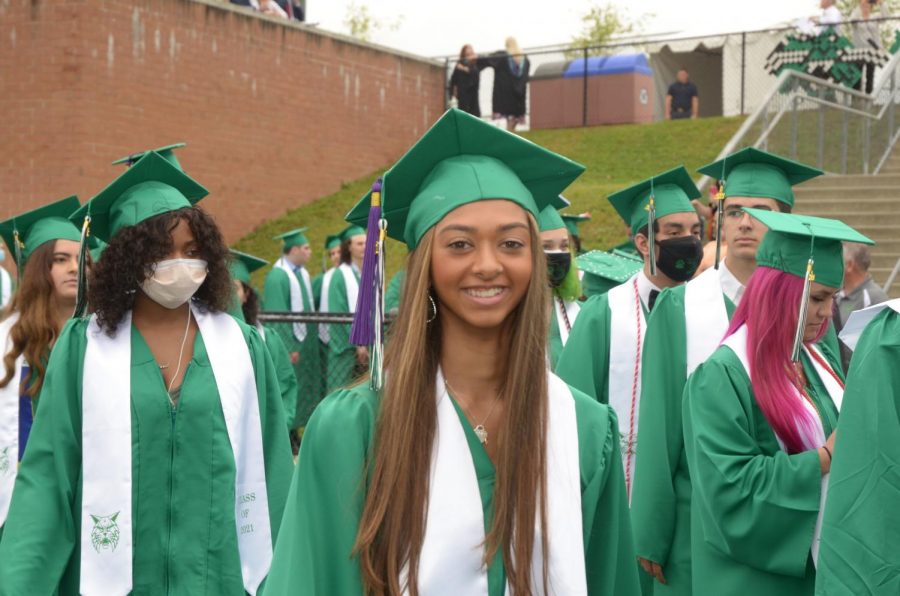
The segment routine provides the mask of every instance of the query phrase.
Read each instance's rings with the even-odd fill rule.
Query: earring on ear
[[[437,306],[435,301],[430,292],[428,294],[428,298],[430,302],[432,313],[430,317],[425,321],[429,324],[433,322],[437,318],[438,312]]]

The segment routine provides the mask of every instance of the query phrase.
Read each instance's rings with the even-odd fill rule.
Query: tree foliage
[[[640,32],[642,19],[633,20],[628,13],[611,3],[592,5],[588,12],[581,19],[583,24],[581,32],[571,39],[567,53],[571,56],[582,56],[584,48],[589,48],[588,55],[594,55],[602,53],[602,48],[596,47],[608,44],[616,37]]]
[[[392,31],[397,30],[402,23],[403,17],[399,16],[392,22],[386,23],[372,14],[372,13],[367,5],[355,2],[351,2],[347,7],[344,20],[344,24],[349,35],[357,39],[364,41],[371,42],[377,31],[386,29]]]

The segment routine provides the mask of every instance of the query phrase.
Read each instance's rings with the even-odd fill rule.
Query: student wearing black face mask
[[[543,209],[539,215],[538,221],[542,245],[548,268],[548,279],[552,288],[553,312],[550,324],[549,353],[551,370],[554,370],[580,311],[580,305],[578,301],[582,294],[581,286],[577,269],[574,265],[567,226],[557,210],[569,205],[561,196],[557,201]]]
[[[660,291],[678,285],[694,273],[702,256],[699,218],[690,202],[701,195],[684,167],[678,167],[611,195],[609,200],[634,233],[634,242],[644,261],[644,267],[629,280],[604,294],[593,297],[586,302],[558,363],[557,374],[571,385],[612,406],[618,415],[627,490],[630,499],[635,460],[640,390],[640,368],[647,318]]]

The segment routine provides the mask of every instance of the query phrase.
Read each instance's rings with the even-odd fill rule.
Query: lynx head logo
[[[119,512],[109,516],[98,516],[90,514],[94,524],[91,533],[92,545],[98,553],[105,550],[112,552],[116,549],[120,536],[119,528],[116,522]]]
[[[9,447],[4,447],[0,452],[0,475],[6,475],[10,468],[9,451]]]

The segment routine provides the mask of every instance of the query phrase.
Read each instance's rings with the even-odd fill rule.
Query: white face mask
[[[196,293],[207,277],[207,262],[199,259],[172,259],[158,262],[155,266],[153,274],[141,283],[141,288],[148,297],[165,308],[175,309],[187,302]]]

